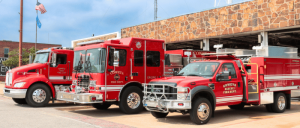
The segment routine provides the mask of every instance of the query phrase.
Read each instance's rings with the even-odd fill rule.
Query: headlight
[[[96,81],[90,80],[90,86],[96,86]]]
[[[19,88],[24,86],[26,82],[21,82],[17,83],[13,86],[15,87],[19,87]]]
[[[187,100],[188,98],[188,88],[177,88],[177,100]]]

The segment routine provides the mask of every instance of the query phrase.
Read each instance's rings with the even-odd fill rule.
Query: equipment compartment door
[[[231,73],[230,78],[231,76],[231,80],[229,81],[216,81],[215,84],[215,89],[214,91],[216,95],[216,101],[217,105],[227,105],[238,104],[242,102],[243,94],[243,84],[241,76],[236,70],[237,65],[232,63],[225,63],[218,69],[220,70],[216,73],[219,74],[220,74],[224,71],[228,71]]]

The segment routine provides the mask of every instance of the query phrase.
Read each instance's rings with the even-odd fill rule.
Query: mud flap
[[[287,104],[286,109],[291,109],[291,94],[286,94],[287,102],[287,103],[286,106]]]

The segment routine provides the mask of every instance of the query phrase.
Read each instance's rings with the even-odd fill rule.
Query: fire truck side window
[[[56,59],[57,65],[62,64],[66,64],[67,56],[66,54],[57,54],[57,61]]]
[[[143,55],[143,51],[139,50],[135,50],[134,53],[134,66],[143,66],[143,59],[144,61]]]
[[[160,65],[160,52],[158,51],[147,51],[146,55],[147,53],[147,66],[150,67],[159,67]]]
[[[231,78],[237,78],[236,72],[233,64],[231,63],[227,63],[223,64],[218,73],[220,74],[224,71],[229,71],[231,74]]]
[[[119,57],[120,55],[119,62],[119,66],[125,66],[126,65],[126,61],[127,51],[124,49],[116,49],[116,51],[119,51]],[[113,66],[113,60],[114,62],[113,53],[114,55],[113,51],[115,50],[111,49],[110,48],[109,57],[109,63],[108,61],[109,66]]]

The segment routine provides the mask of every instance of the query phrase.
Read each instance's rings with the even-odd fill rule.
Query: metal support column
[[[268,46],[268,32],[261,32],[262,39],[261,44],[262,47],[267,46]]]
[[[203,39],[204,47],[203,46],[203,51],[210,51],[209,46],[209,39]]]

